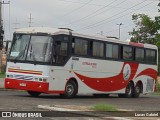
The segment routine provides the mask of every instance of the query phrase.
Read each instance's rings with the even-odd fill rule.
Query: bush
[[[157,92],[160,92],[160,83],[158,81],[156,85]]]

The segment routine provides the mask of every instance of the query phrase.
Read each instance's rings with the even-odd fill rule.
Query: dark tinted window
[[[99,57],[103,57],[104,53],[104,43],[100,42],[93,42],[93,54],[92,52],[93,56]]]
[[[88,41],[87,40],[79,39],[75,39],[75,42],[71,43],[73,44],[74,52],[75,54],[80,55],[87,55]]]
[[[56,56],[55,60],[56,58],[56,63],[61,63],[65,62],[65,61],[67,58],[68,52],[67,54],[68,50],[68,43],[66,42],[57,41],[56,44]]]
[[[118,49],[118,45],[110,44],[107,43],[106,46],[106,57],[109,58],[114,58],[118,59],[118,52],[119,54]]]
[[[156,63],[156,51],[152,50],[146,50],[146,62],[149,63]]]
[[[135,51],[135,60],[138,61],[144,61],[144,49],[138,48],[136,48]]]
[[[123,46],[123,59],[128,60],[132,60],[133,58],[133,56],[132,47],[127,46]]]

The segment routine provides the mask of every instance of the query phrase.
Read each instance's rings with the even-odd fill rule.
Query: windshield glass
[[[10,60],[24,60],[36,62],[49,62],[51,59],[51,55],[52,41],[52,37],[46,36],[29,35],[26,35],[18,34],[14,36],[13,42],[11,50],[9,57]]]
[[[27,51],[28,43],[29,45],[30,35],[26,35],[18,34],[14,36],[13,41],[13,42],[9,58],[11,59],[20,60],[25,60],[25,55]]]
[[[47,36],[32,36],[31,39],[28,52],[27,56],[27,60],[30,61],[34,61],[45,62],[49,62],[51,58],[51,49],[52,43],[51,45],[52,38]]]

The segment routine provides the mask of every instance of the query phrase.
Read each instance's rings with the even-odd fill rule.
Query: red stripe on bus
[[[89,87],[95,90],[100,91],[107,92],[120,90],[126,87],[129,81],[131,81],[134,77],[137,71],[139,64],[135,63],[124,63],[124,64],[121,71],[118,75],[112,77],[104,78],[93,78],[82,75],[75,72],[75,73],[79,79],[83,82]],[[124,80],[123,75],[123,69],[126,64],[129,64],[131,68],[131,74],[129,78],[127,79],[129,80]]]
[[[129,45],[133,46],[144,47],[144,44],[140,43],[133,42],[129,42]]]
[[[156,80],[157,78],[157,74],[158,74],[156,70],[149,68],[139,73],[136,77],[136,78],[140,76],[145,75],[149,76],[154,79]]]
[[[41,71],[37,71],[27,70],[17,69],[13,69],[9,68],[8,71],[9,72],[23,73],[30,74],[42,75],[42,72]]]

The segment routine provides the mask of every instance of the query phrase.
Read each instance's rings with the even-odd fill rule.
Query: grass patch
[[[91,108],[92,110],[99,111],[118,111],[118,110],[115,106],[108,104],[97,104],[92,107]]]
[[[156,84],[156,92],[150,94],[153,95],[160,95],[160,83],[158,81]]]
[[[160,93],[160,83],[158,81],[156,85],[157,93]]]
[[[5,78],[6,74],[5,72],[1,72],[0,74],[0,78]]]
[[[155,95],[160,96],[160,92],[153,92],[155,93],[151,93],[151,95]]]

